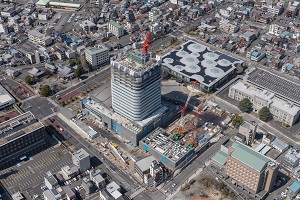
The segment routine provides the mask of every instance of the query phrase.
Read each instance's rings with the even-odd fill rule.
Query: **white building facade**
[[[117,37],[120,37],[124,35],[124,27],[121,26],[121,25],[114,21],[110,21],[109,23],[108,21],[108,28],[109,32],[110,32]]]
[[[266,90],[261,90],[254,88],[254,87],[240,81],[230,87],[228,96],[233,99],[240,101],[245,98],[248,98],[252,102],[253,106],[253,111],[257,112],[264,106],[268,107],[271,113],[275,119],[284,123],[290,126],[294,125],[299,117],[300,113],[300,109],[299,107],[281,99],[275,97],[275,94]]]
[[[85,50],[85,57],[88,63],[94,68],[95,68],[109,61],[109,49],[103,46],[98,46],[100,47],[92,47]]]

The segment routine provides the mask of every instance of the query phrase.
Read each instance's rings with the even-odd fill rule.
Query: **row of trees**
[[[248,113],[252,112],[253,108],[253,104],[252,103],[248,98],[244,98],[244,99],[240,101],[238,106],[241,111],[244,112]],[[272,115],[268,107],[264,106],[266,107],[263,107],[259,110],[258,115],[259,115],[259,119],[266,122],[270,120],[271,118],[272,120]]]

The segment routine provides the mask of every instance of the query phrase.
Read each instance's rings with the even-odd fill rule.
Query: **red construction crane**
[[[146,38],[143,44],[142,45],[142,51],[145,55],[146,53],[147,55],[148,49],[151,45],[151,33],[149,32],[146,33]]]

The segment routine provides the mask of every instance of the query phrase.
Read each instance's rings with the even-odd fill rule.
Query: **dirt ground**
[[[220,183],[211,176],[209,175],[204,171],[194,179],[196,181],[193,183],[191,182],[186,184],[181,188],[180,192],[177,193],[175,199],[180,198],[182,198],[188,200],[230,200],[235,198],[229,193],[231,192],[227,189],[228,188],[221,183]]]

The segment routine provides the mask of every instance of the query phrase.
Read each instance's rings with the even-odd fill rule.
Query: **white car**
[[[175,183],[172,185],[173,189],[176,185],[176,183]]]

